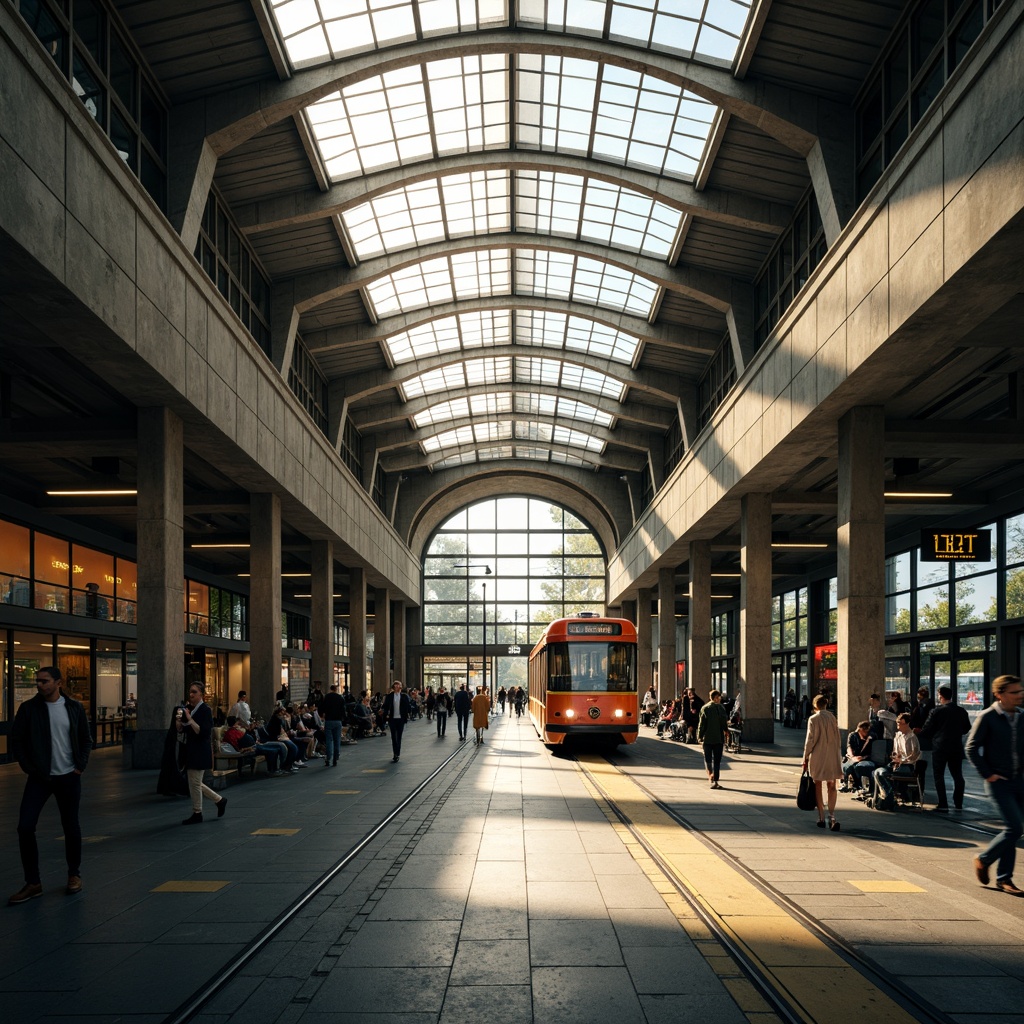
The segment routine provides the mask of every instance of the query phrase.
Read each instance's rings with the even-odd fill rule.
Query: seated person
[[[270,740],[284,744],[289,753],[289,768],[294,767],[300,768],[306,766],[305,760],[301,759],[299,748],[290,735],[290,717],[288,711],[283,707],[278,707],[267,723],[266,730]]]
[[[916,762],[920,759],[921,752],[919,740],[909,726],[910,714],[902,713],[896,719],[897,730],[891,764],[875,769],[873,776],[876,786],[875,809],[886,810],[896,810],[895,785],[901,777],[913,777],[916,773]]]
[[[667,703],[657,726],[657,736],[662,737],[666,729],[679,720],[681,712],[681,701],[677,700]]]
[[[238,754],[243,752],[240,742],[245,735],[244,727],[235,716],[230,716],[227,720],[227,724],[221,737],[219,753],[230,755]],[[251,750],[246,752],[242,760],[246,767],[255,763],[255,753]]]
[[[847,754],[843,762],[843,782],[840,790],[844,792],[853,792],[859,794],[867,789],[867,785],[862,786],[862,780],[870,776],[878,766],[870,759],[871,749],[874,739],[870,731],[870,722],[866,720],[858,723],[856,729],[848,733]]]
[[[374,720],[372,712],[369,706],[369,699],[365,697],[362,702],[353,705],[349,707],[350,732],[359,738],[363,738],[371,734],[374,728]]]
[[[267,758],[268,774],[277,775],[288,773],[298,774],[298,768],[294,766],[291,750],[284,743],[271,740],[263,723],[258,717],[254,716],[244,738],[240,743],[240,748],[252,747],[258,754],[262,754]]]

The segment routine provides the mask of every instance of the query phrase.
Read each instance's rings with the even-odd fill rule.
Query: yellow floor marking
[[[362,791],[356,790],[330,790],[325,792],[326,795],[357,795]]]
[[[850,884],[864,892],[881,893],[924,893],[926,890],[914,884],[900,880],[875,879],[867,880],[848,880]]]
[[[283,829],[262,828],[249,833],[252,835],[268,835],[289,836],[297,834],[301,829]]]
[[[215,892],[231,884],[230,881],[197,881],[180,880],[166,882],[154,888],[151,892],[176,892],[180,893]]]
[[[387,769],[364,769],[361,773],[365,774],[384,773]]]
[[[695,835],[678,825],[637,787],[630,778],[605,761],[593,756],[583,756],[579,759],[642,835],[674,878],[755,964],[766,978],[807,1022],[834,1021],[837,1006],[843,1006],[845,1016],[884,1021],[888,1024],[913,1024],[917,1020],[833,951],[821,939],[760,890],[748,878],[702,844]],[[739,977],[722,977],[724,983],[745,1013],[760,1013],[769,1009],[750,983]],[[709,947],[706,959],[725,976],[730,971]],[[704,931],[698,922],[680,921],[691,935]]]
[[[98,835],[94,836],[82,836],[82,844],[91,844],[109,840],[111,837],[107,835]],[[59,841],[63,842],[65,837],[62,835],[55,837],[56,841]]]

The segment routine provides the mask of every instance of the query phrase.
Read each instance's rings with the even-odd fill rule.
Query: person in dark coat
[[[454,696],[454,708],[456,716],[459,736],[459,741],[465,741],[468,729],[468,720],[472,705],[472,698],[466,688],[466,684],[462,683]]]
[[[203,822],[202,801],[204,796],[216,803],[218,818],[224,815],[227,800],[202,783],[205,772],[213,768],[213,752],[212,745],[213,717],[209,706],[204,703],[204,686],[200,683],[190,684],[187,703],[176,712],[176,730],[185,736],[184,762],[193,809],[192,816],[181,821],[184,826]]]
[[[411,700],[409,696],[402,692],[402,682],[395,680],[392,687],[392,692],[385,697],[383,707],[383,717],[390,730],[393,750],[392,762],[397,763],[400,757],[402,737],[405,723],[409,720],[411,712]]]
[[[184,751],[184,738],[177,729],[177,707],[171,717],[165,740],[156,790],[158,794],[169,796],[189,796],[189,791],[187,778],[181,761]]]
[[[963,807],[965,784],[962,767],[964,758],[963,737],[971,728],[970,719],[965,709],[951,702],[952,691],[950,686],[943,685],[938,688],[939,705],[930,712],[920,732],[919,738],[923,748],[926,742],[930,742],[933,773],[937,796],[936,812],[945,813],[949,811],[945,781],[945,771],[948,766],[954,785],[953,797],[954,807],[959,810]]]
[[[66,894],[73,895],[82,891],[80,872],[82,841],[79,813],[82,777],[87,765],[92,744],[87,716],[82,705],[61,691],[61,672],[54,666],[38,668],[35,678],[37,694],[21,704],[16,714],[11,733],[12,753],[27,777],[20,807],[18,825],[19,847],[26,884],[8,899],[10,905],[20,904],[42,895],[36,828],[43,808],[51,795],[55,797],[63,829],[68,876]]]

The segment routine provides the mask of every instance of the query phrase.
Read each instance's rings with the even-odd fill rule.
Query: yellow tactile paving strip
[[[161,884],[150,891],[157,893],[205,893],[216,892],[232,883],[226,880],[173,880]]]
[[[600,757],[583,755],[579,758],[600,788],[641,835],[673,877],[759,969],[779,995],[809,1022],[833,1022],[840,1006],[846,1019],[883,1020],[888,1024],[917,1024],[917,1019],[898,1004],[724,860],[714,854],[664,812],[625,775]],[[631,832],[619,823],[620,836],[751,1022],[778,1018],[693,911]],[[609,807],[606,812],[613,822],[618,820]]]
[[[297,828],[262,828],[253,831],[249,834],[256,835],[291,836],[296,834],[301,830]]]
[[[357,795],[362,791],[356,790],[329,790],[325,791],[325,795]]]

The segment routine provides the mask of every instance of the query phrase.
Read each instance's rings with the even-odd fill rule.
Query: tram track
[[[580,759],[575,761],[597,797],[606,804],[611,816],[620,823],[653,862],[766,1003],[786,1024],[810,1024],[833,1019],[836,1005],[842,1005],[856,1018],[852,1008],[865,1001],[865,991],[875,990],[882,999],[902,1011],[901,1018],[931,1024],[952,1024],[952,1019],[936,1007],[900,986],[899,982],[777,890],[659,798],[642,783],[621,770],[610,757]],[[831,982],[826,1002],[832,1011],[831,1017],[815,1012],[814,1000],[807,997],[807,986],[793,985],[793,969],[769,963],[749,932],[737,927],[733,909],[726,915],[714,897],[701,892],[699,865],[693,873],[680,866],[688,856],[699,863],[701,854],[691,848],[680,856],[677,843],[664,838],[662,825],[655,823],[642,805],[655,809],[673,829],[684,829],[689,841],[706,854],[713,854],[722,871],[734,873],[761,899],[768,900],[834,959],[834,967],[846,966],[845,977],[839,985]],[[609,784],[608,768],[641,798],[635,802],[620,784]],[[824,957],[808,954],[808,971],[818,968]],[[779,945],[792,936],[783,936],[786,929],[778,928]],[[881,1008],[873,1004],[869,1011],[876,1020]],[[886,1013],[886,1020],[895,1021],[901,1017]]]
[[[284,928],[375,840],[465,751],[457,747],[383,818],[358,840],[271,921],[263,930],[170,1014],[164,1019],[163,1024],[185,1024],[196,1017],[217,993],[224,989],[252,960],[280,935]],[[455,776],[437,797],[428,817],[434,816],[472,762],[472,757],[464,757]]]

